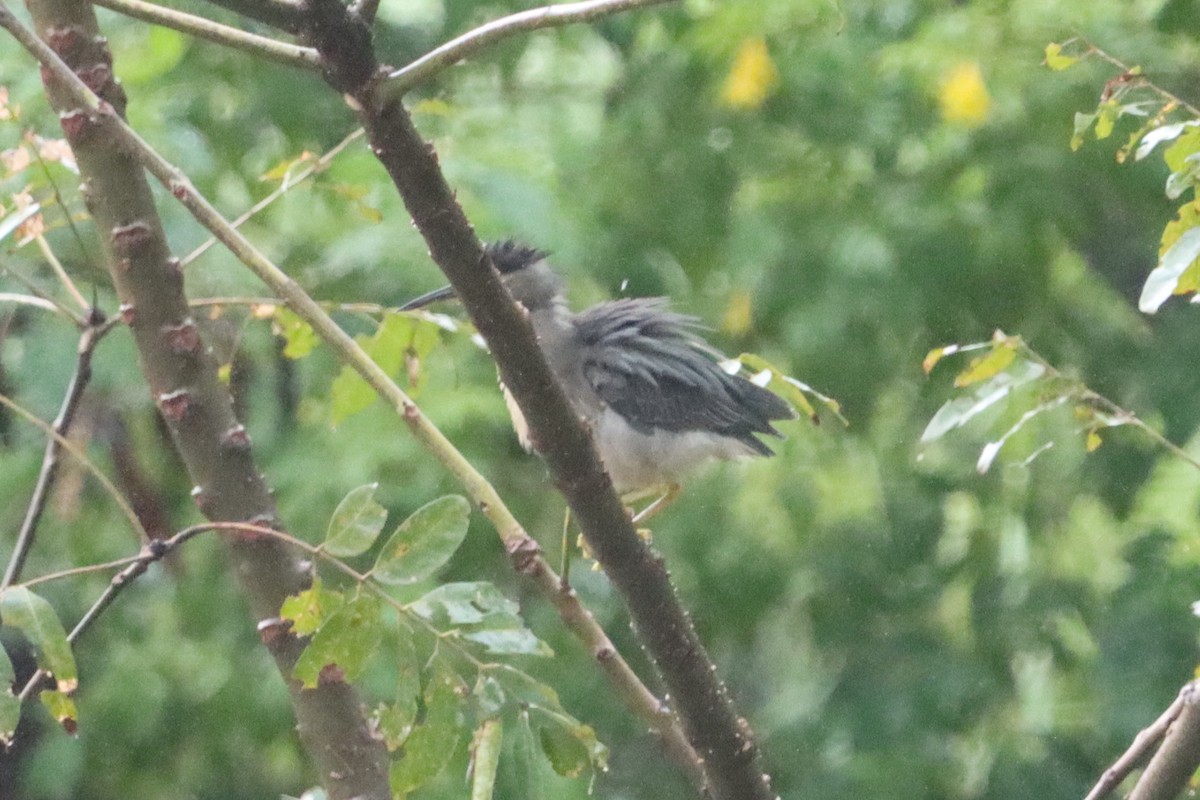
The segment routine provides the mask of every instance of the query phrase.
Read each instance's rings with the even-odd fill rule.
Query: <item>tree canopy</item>
[[[676,309],[705,319],[715,346],[804,382],[818,422],[788,422],[774,458],[705,470],[650,527],[684,605],[760,745],[776,791],[785,798],[1079,798],[1194,674],[1200,491],[1196,309],[1169,294],[1194,290],[1184,252],[1155,309],[1146,309],[1145,280],[1194,224],[1199,128],[1184,125],[1139,155],[1146,133],[1193,119],[1200,100],[1200,6],[1195,2],[715,2],[687,0],[510,37],[414,87],[405,102],[480,238],[516,237],[551,252],[578,309],[606,297],[668,295]],[[331,568],[291,612],[392,621],[333,656],[373,708],[414,684],[412,720],[462,719],[454,693],[485,692],[430,657],[446,627],[503,664],[488,678],[523,703],[504,711],[496,798],[694,797],[693,790],[544,599],[510,566],[501,540],[394,412],[225,248],[219,247],[166,190],[155,190],[168,242],[183,263],[187,294],[291,535],[366,569],[417,617],[405,617]],[[278,193],[240,229],[356,338],[488,480],[557,565],[565,510],[543,464],[516,445],[492,364],[459,314],[407,317],[390,310],[444,281],[346,103],[318,77],[98,8],[133,126],[230,219]],[[28,799],[297,796],[319,782],[297,739],[286,690],[252,626],[216,535],[198,535],[134,582],[76,644],[78,734],[27,703],[16,747],[0,760],[0,795]],[[0,41],[0,396],[0,549],[8,558],[41,466],[46,434],[16,409],[53,421],[75,366],[79,331],[55,306],[81,312],[56,272],[68,274],[82,300],[120,317],[71,157],[34,60],[9,37]],[[115,482],[151,535],[168,536],[202,519],[141,373],[131,333],[119,324],[96,346],[92,378],[69,440]],[[22,579],[129,557],[140,546],[121,508],[77,459],[63,461]],[[513,2],[383,1],[374,28],[378,57],[399,66],[479,24],[531,6]],[[570,581],[620,651],[655,692],[661,688],[611,584],[576,550]],[[454,725],[446,740],[410,742],[411,765],[426,751],[439,767],[413,797],[466,797],[470,741]],[[64,622],[78,620],[110,581],[111,571],[28,585]],[[387,561],[425,514],[442,539],[416,561]],[[24,677],[34,662],[3,605],[2,643]],[[231,11],[190,0],[175,7],[259,32]],[[316,684],[325,661],[315,655],[295,675]],[[935,348],[987,342],[965,355]]]

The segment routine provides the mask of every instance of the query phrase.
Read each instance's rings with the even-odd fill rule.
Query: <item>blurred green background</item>
[[[1081,35],[1192,102],[1200,102],[1200,6],[1195,0],[950,2],[932,0],[691,2],[509,40],[414,92],[412,108],[481,237],[519,236],[552,252],[579,305],[610,296],[664,294],[711,324],[713,342],[731,354],[754,351],[840,401],[850,425],[792,423],[775,459],[706,471],[652,527],[685,603],[764,749],[767,767],[784,798],[1077,798],[1194,673],[1200,560],[1200,473],[1130,431],[1115,431],[1089,455],[1069,413],[1044,416],[1015,438],[984,477],[973,469],[981,446],[998,434],[983,421],[922,450],[920,432],[951,392],[952,367],[924,376],[920,361],[932,346],[987,339],[996,327],[1020,336],[1057,365],[1187,445],[1199,424],[1196,312],[1177,302],[1152,319],[1137,314],[1136,299],[1174,205],[1164,197],[1162,163],[1116,164],[1113,155],[1136,125],[1070,152],[1073,112],[1092,110],[1114,67],[1092,60],[1060,73],[1041,66],[1045,44]],[[215,540],[202,539],[132,588],[81,643],[80,736],[67,738],[38,707],[27,706],[23,745],[0,764],[0,796],[27,799],[259,798],[300,792],[315,781],[296,743],[285,693],[239,602]],[[100,11],[136,128],[233,217],[278,185],[260,177],[306,152],[324,153],[353,129],[353,116],[322,81]],[[301,361],[284,360],[268,323],[230,304],[209,322],[208,338],[228,361],[261,462],[292,531],[316,542],[340,496],[373,480],[396,520],[453,486],[392,414],[377,406],[332,428],[328,392],[338,366],[322,348]],[[383,172],[360,140],[243,229],[320,300],[395,304],[442,282]],[[494,579],[558,655],[521,664],[559,690],[565,706],[612,747],[612,768],[593,787],[599,798],[687,798],[690,792],[543,602],[510,573],[493,530],[479,518],[444,579]],[[417,401],[484,472],[556,559],[563,507],[539,463],[516,446],[487,356],[462,336],[449,336],[425,365]],[[197,521],[187,481],[158,428],[126,331],[103,342],[83,426],[96,461],[109,466],[131,457],[168,530]],[[47,313],[0,303],[0,390],[50,420],[72,367],[73,328]],[[26,576],[129,555],[137,546],[118,513],[94,484],[66,471]],[[382,59],[398,64],[473,26],[529,4],[459,0],[382,0],[377,44]],[[41,459],[41,433],[0,413],[0,555],[12,545]],[[0,151],[19,147],[26,132],[59,137],[32,62],[11,40],[0,39],[0,79],[21,117],[0,121]],[[83,290],[116,311],[86,220],[77,239],[52,207],[50,243]],[[191,297],[262,297],[266,292],[231,257],[215,248],[187,268]],[[609,585],[580,560],[574,572],[580,592],[643,675],[652,676]],[[49,175],[76,217],[84,208],[67,169],[34,165],[0,176],[0,204],[27,185],[49,202]],[[498,797],[586,797],[587,782],[520,775],[505,761]],[[61,296],[36,246],[0,241],[0,265]],[[66,621],[75,620],[105,584],[97,575],[42,587]],[[206,236],[165,194],[160,207],[177,253],[187,253]],[[464,797],[465,752],[423,797]],[[337,316],[354,333],[372,329],[367,315]],[[0,291],[26,291],[8,272],[0,272]],[[1055,445],[1027,466],[1023,459],[1047,441]]]

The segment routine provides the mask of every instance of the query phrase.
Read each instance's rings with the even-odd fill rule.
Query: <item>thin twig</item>
[[[31,280],[5,264],[0,264],[0,268],[12,278],[22,285],[33,295],[54,307],[59,312],[70,318],[81,330],[87,326],[87,320],[77,311],[61,302],[50,294],[44,291]]]
[[[140,556],[128,556],[107,562],[71,568],[43,574],[20,582],[21,586],[28,588],[41,584],[63,579],[99,572],[105,572],[125,567],[137,560]],[[163,541],[160,539],[152,541]]]
[[[139,0],[89,0],[95,5],[147,22],[176,30],[195,37],[285,65],[308,70],[318,69],[321,61],[315,50],[247,32],[198,16]]]
[[[387,90],[405,92],[440,72],[506,38],[539,29],[590,21],[597,18],[633,9],[665,3],[674,0],[584,0],[580,2],[552,5],[519,12],[482,25],[440,46],[405,66],[389,74]]]
[[[1115,789],[1149,753],[1152,748],[1164,738],[1169,727],[1182,711],[1186,698],[1193,689],[1190,683],[1182,689],[1174,701],[1153,724],[1138,733],[1129,747],[1105,772],[1101,778],[1088,794],[1084,800],[1100,800]]]
[[[1188,102],[1177,95],[1161,87],[1143,75],[1141,79],[1143,85],[1150,89],[1166,100],[1185,110],[1194,117],[1200,117],[1200,108]],[[1088,49],[1084,55],[1095,55],[1121,70],[1124,75],[1132,72],[1133,68],[1094,44],[1085,38],[1078,37],[1078,41],[1082,42]]]
[[[1161,433],[1146,423],[1135,414],[1095,391],[1079,380],[1065,375],[1025,342],[1021,339],[1021,348],[1028,358],[1044,368],[1047,376],[1067,381],[1073,385],[1079,400],[1099,406],[1107,413],[1127,424],[1143,432],[1157,444],[1190,465],[1200,471],[1200,460],[1167,438]]]
[[[86,312],[90,309],[90,305],[80,292],[51,248],[44,236],[39,234],[35,238],[40,251],[61,283],[78,306]]]
[[[4,292],[0,292],[0,302],[9,302],[21,305],[27,305],[56,313],[60,313],[60,308],[52,302],[44,298],[31,295],[25,295],[17,293]]]
[[[149,538],[139,519],[128,502],[107,476],[95,465],[77,445],[59,434],[54,427],[3,394],[0,394],[0,404],[45,432],[64,450],[76,459],[98,482],[110,496],[128,520],[130,524],[141,540],[145,540]]]
[[[308,322],[341,362],[352,367],[390,407],[396,410],[418,440],[458,481],[493,524],[514,564],[553,604],[567,628],[582,642],[630,710],[661,738],[667,754],[687,772],[694,782],[702,783],[702,764],[674,717],[665,711],[664,704],[646,687],[574,592],[561,592],[557,574],[492,486],[377,363],[325,313],[319,304],[240,233],[194,187],[186,176],[160,155],[118,115],[113,113],[46,44],[16,18],[0,0],[0,26],[6,30],[84,107],[108,123],[115,138],[211,232],[301,318]]]
[[[0,591],[18,581],[35,538],[37,528],[59,468],[62,445],[73,421],[83,395],[92,373],[91,365],[95,348],[112,326],[108,324],[102,312],[93,307],[90,311],[87,328],[83,331],[78,342],[76,364],[58,415],[52,425],[53,434],[47,442],[42,464],[14,549],[0,583]]]
[[[231,222],[231,226],[236,229],[282,196],[288,191],[311,176],[328,168],[334,159],[350,144],[364,135],[363,128],[358,128],[295,176],[286,176],[279,186],[241,215]],[[180,261],[181,265],[185,267],[197,259],[212,246],[218,242],[215,236],[209,238]]]
[[[167,539],[152,539],[145,544],[140,554],[109,582],[105,590],[67,635],[67,642],[73,644],[115,600],[120,593],[135,580],[147,571],[150,565],[162,559],[187,540],[205,531],[224,528],[238,523],[209,523],[189,527]],[[27,681],[18,696],[23,702],[50,676],[46,670],[38,669]]]

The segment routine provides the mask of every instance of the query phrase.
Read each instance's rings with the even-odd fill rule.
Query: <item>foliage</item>
[[[792,424],[776,458],[699,475],[652,532],[727,681],[762,741],[777,788],[785,797],[1077,798],[1193,672],[1200,473],[1149,439],[1133,418],[1191,451],[1198,422],[1194,311],[1166,297],[1195,292],[1197,116],[1153,87],[1195,104],[1198,32],[1173,3],[692,2],[507,41],[423,86],[411,105],[481,236],[522,236],[553,252],[579,305],[613,295],[669,293],[680,308],[708,320],[722,349],[763,353],[748,369],[803,377],[792,402],[844,414],[850,426]],[[390,559],[384,519],[457,491],[386,410],[218,247],[187,265],[188,292],[228,376],[290,531],[342,562],[379,565],[359,582],[321,558],[322,581],[286,614],[314,639],[301,679],[357,677],[397,758],[392,786],[415,797],[485,797],[586,797],[589,771],[611,747],[610,770],[595,777],[597,797],[689,797],[689,791],[548,608],[513,575],[492,532],[477,521],[445,532],[420,570]],[[495,484],[523,521],[555,556],[563,514],[540,465],[515,445],[486,355],[439,316],[391,313],[405,299],[440,282],[380,169],[358,142],[302,183],[290,179],[350,133],[351,117],[318,81],[103,12],[135,124],[231,216],[285,184],[288,190],[242,228],[326,304]],[[27,704],[7,788],[19,798],[263,797],[302,793],[313,782],[296,745],[284,692],[246,623],[217,547],[202,537],[128,590],[79,644],[78,738]],[[40,244],[43,239],[86,299],[116,312],[81,199],[31,63],[6,41],[0,109],[0,292],[31,294],[28,284],[75,309]],[[157,503],[171,531],[196,520],[188,486],[158,427],[125,330],[104,340],[78,437],[98,464]],[[122,516],[82,469],[66,464],[25,576],[128,557],[138,546]],[[71,370],[77,331],[52,311],[0,302],[0,390],[46,420],[54,416]],[[396,63],[522,4],[428,1],[382,5],[379,48]],[[12,542],[41,460],[42,432],[0,414],[0,542]],[[575,588],[641,675],[651,675],[601,574],[573,569]],[[80,618],[110,575],[91,573],[34,587],[64,622]],[[921,374],[921,356],[950,342],[982,342],[958,369]],[[207,237],[164,197],[169,238],[184,255]],[[4,648],[21,678],[31,672],[30,652],[5,612]],[[1090,46],[1143,69],[1112,65]],[[0,692],[0,730],[11,705]]]

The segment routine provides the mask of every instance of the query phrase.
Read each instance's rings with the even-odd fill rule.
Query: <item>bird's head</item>
[[[500,274],[503,282],[515,300],[531,312],[553,307],[563,301],[563,281],[550,267],[546,260],[549,253],[512,240],[505,240],[486,244],[484,250]],[[400,308],[405,311],[422,308],[435,302],[456,297],[452,287],[447,286],[410,300]]]

